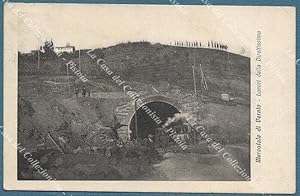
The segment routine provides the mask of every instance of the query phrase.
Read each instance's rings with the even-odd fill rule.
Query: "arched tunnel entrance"
[[[175,113],[180,113],[180,111],[174,106],[169,103],[162,101],[153,101],[146,104],[145,105],[149,108],[159,116],[162,122],[159,126],[144,110],[143,110],[141,106],[137,111],[132,117],[130,121],[130,127],[129,125],[130,133],[130,137],[131,139],[140,138],[145,138],[149,135],[147,134],[151,134],[155,135],[157,127],[158,128],[159,128],[167,121],[168,117],[173,117]],[[137,114],[137,119],[136,117]],[[137,131],[136,129],[137,126]]]

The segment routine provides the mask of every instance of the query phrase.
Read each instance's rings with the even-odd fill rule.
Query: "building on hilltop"
[[[57,54],[61,54],[65,52],[68,53],[74,53],[75,51],[75,46],[71,46],[70,43],[67,43],[66,46],[58,47],[59,46],[54,46],[53,41],[52,43],[52,39],[51,41],[46,41],[43,45],[39,47],[39,50],[32,50],[32,53],[37,53],[38,51],[42,53],[46,53],[48,49],[53,51],[53,52]]]
[[[75,51],[75,46],[71,46],[68,42],[66,45],[67,46],[60,47],[56,47],[58,46],[54,47],[54,52],[57,53],[65,53],[63,52],[70,53],[74,53]]]

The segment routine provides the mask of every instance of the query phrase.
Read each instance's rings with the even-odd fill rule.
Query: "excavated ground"
[[[49,174],[59,180],[74,180],[79,179],[94,180],[109,179],[107,180],[122,179],[167,180],[199,180],[203,179],[214,180],[222,179],[220,176],[228,176],[227,180],[235,180],[240,179],[227,166],[222,170],[224,163],[220,161],[209,162],[215,155],[208,150],[206,145],[200,145],[192,146],[190,152],[196,154],[197,160],[192,161],[194,154],[185,155],[175,146],[171,146],[168,150],[162,153],[164,159],[153,168],[154,161],[143,145],[137,142],[121,141],[116,136],[113,128],[120,123],[120,119],[116,118],[116,106],[125,105],[132,100],[112,84],[97,80],[97,84],[85,86],[92,92],[90,97],[76,97],[73,91],[75,85],[83,85],[72,81],[71,96],[69,93],[68,82],[65,77],[32,77],[26,78],[22,76],[19,80],[18,115],[18,140],[41,161],[42,166],[48,170]],[[193,100],[188,100],[183,92],[177,92],[172,95],[185,108],[191,111],[207,129],[208,133],[217,140],[237,151],[240,161],[249,170],[249,108],[243,105],[230,106],[213,102],[209,102],[198,107],[193,107]],[[19,179],[43,179],[38,172],[33,170],[19,154]],[[187,164],[195,170],[187,172],[180,167]],[[219,167],[219,175],[212,173]],[[164,91],[163,86],[156,88]],[[138,84],[145,88],[149,86]],[[180,173],[171,173],[175,170]],[[49,134],[53,141],[49,139]],[[208,165],[205,170],[204,165]]]

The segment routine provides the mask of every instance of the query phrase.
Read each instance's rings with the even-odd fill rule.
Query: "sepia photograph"
[[[91,24],[82,24],[84,20],[75,17],[71,19],[73,13],[71,9],[56,10],[50,15],[42,10],[34,10],[40,21],[52,31],[52,37],[42,35],[38,40],[33,34],[39,35],[41,30],[29,19],[25,20],[18,34],[18,143],[26,149],[18,154],[18,180],[126,180],[175,181],[183,180],[200,181],[250,181],[250,64],[249,49],[225,33],[217,33],[218,26],[207,26],[204,22],[205,29],[185,26],[185,20],[167,24],[168,18],[159,17],[155,20],[149,20],[142,10],[147,8],[142,6],[140,11],[134,14],[122,12],[122,17],[115,18],[113,13],[97,12],[79,16],[97,19]],[[186,31],[177,31],[186,27]],[[31,27],[35,32],[28,32]]]
[[[294,57],[293,39],[276,39],[281,48],[273,48],[272,42],[285,30],[287,35],[293,35],[293,9],[285,8],[215,6],[186,6],[170,1],[170,5],[49,4],[7,3],[5,7],[6,22],[4,27],[7,36],[4,43],[6,70],[6,130],[3,134],[5,141],[4,150],[7,155],[4,164],[7,189],[37,190],[84,191],[198,192],[262,192],[270,189],[283,178],[290,179],[274,189],[284,193],[293,191],[293,166],[283,168],[284,163],[292,163],[293,144],[290,138],[295,133],[290,120],[293,113],[290,103],[278,114],[278,107],[284,99],[292,103],[292,92],[282,86],[292,87],[293,80],[291,63]],[[270,21],[271,16],[283,25],[273,26]],[[283,127],[287,134],[280,134]],[[287,159],[278,160],[284,154]]]

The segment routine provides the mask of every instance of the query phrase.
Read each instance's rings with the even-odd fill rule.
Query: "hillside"
[[[201,63],[210,90],[214,92],[227,92],[229,91],[244,97],[248,97],[250,89],[250,59],[246,57],[223,51],[214,49],[198,48],[188,48],[156,44],[152,44],[148,42],[136,42],[132,43],[120,44],[106,48],[96,49],[93,53],[100,57],[104,58],[108,67],[127,81],[136,81],[157,84],[162,81],[167,81],[170,85],[174,85],[186,89],[193,89],[192,65],[195,64],[197,82],[197,86],[200,87],[200,65]],[[66,68],[60,58],[52,58],[42,57],[40,61],[40,69],[37,71],[37,60],[36,56],[27,56],[19,54],[19,75],[30,75],[34,74],[45,75],[66,75]],[[96,61],[91,59],[87,54],[87,50],[81,50],[81,62],[82,72],[87,75],[106,76],[96,63]],[[72,60],[78,64],[78,51],[72,55],[65,54],[66,59]]]
[[[58,180],[76,180],[81,179],[92,180],[133,179],[140,178],[153,179],[146,176],[154,174],[154,179],[163,180],[182,180],[182,175],[173,176],[174,171],[166,172],[169,176],[161,175],[176,162],[180,165],[193,164],[189,168],[197,168],[187,175],[193,176],[192,180],[200,180],[205,175],[207,179],[218,180],[218,176],[226,176],[227,180],[239,179],[235,172],[218,160],[213,152],[200,140],[195,145],[195,140],[190,140],[189,149],[185,154],[178,154],[180,147],[169,142],[167,152],[175,152],[172,158],[168,157],[160,163],[163,170],[153,174],[152,157],[148,155],[143,145],[137,141],[130,141],[128,127],[131,122],[134,100],[123,92],[102,70],[96,62],[97,58],[93,60],[87,55],[87,50],[81,50],[81,57],[82,72],[90,79],[87,83],[82,84],[77,76],[66,77],[66,67],[62,59],[49,55],[41,54],[39,70],[37,66],[36,56],[32,55],[19,54],[18,103],[18,142],[22,143],[29,150],[35,153],[38,160],[44,160],[43,166]],[[250,59],[245,57],[219,50],[199,48],[184,48],[143,42],[122,44],[93,51],[99,57],[104,58],[108,67],[117,75],[131,84],[144,97],[155,95],[151,87],[155,87],[159,91],[159,95],[169,98],[178,103],[182,113],[191,113],[196,119],[198,124],[203,125],[213,139],[236,151],[239,161],[249,172],[250,110]],[[209,87],[204,100],[193,96],[193,85],[192,64],[195,64],[195,72],[198,92],[200,89],[200,62]],[[40,175],[27,169],[26,161],[20,157],[18,171],[19,179],[41,179]],[[236,104],[223,102],[220,98],[221,92],[229,92],[240,101]],[[81,91],[77,98],[74,91],[75,86],[81,89],[83,85],[91,90],[91,96],[83,97]],[[78,53],[71,55],[65,54],[64,58],[78,63]],[[193,162],[195,156],[199,156],[200,164],[197,160]],[[166,151],[160,151],[163,155]],[[176,156],[182,156],[179,160]]]

